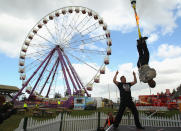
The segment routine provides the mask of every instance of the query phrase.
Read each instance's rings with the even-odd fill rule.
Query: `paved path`
[[[145,129],[144,130],[142,129],[136,129],[136,127],[134,126],[119,126],[117,130],[110,129],[109,131],[177,131],[181,131],[181,128],[177,127],[145,127]]]

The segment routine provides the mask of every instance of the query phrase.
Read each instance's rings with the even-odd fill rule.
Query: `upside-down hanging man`
[[[147,47],[146,41],[147,37],[143,37],[141,36],[141,32],[139,26],[139,18],[136,11],[136,0],[131,0],[131,3],[134,10],[136,21],[138,29],[139,39],[137,41],[137,49],[139,54],[139,58],[137,64],[138,69],[139,73],[139,78],[141,82],[148,83],[148,85],[152,88],[154,88],[156,86],[156,82],[153,80],[156,76],[156,72],[155,69],[149,67],[149,51]]]

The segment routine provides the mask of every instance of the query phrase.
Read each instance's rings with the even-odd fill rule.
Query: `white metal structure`
[[[20,54],[19,63],[19,68],[20,78],[24,84],[28,80],[36,69],[43,61],[47,55],[54,48],[58,45],[61,49],[68,57],[71,63],[80,77],[80,78],[84,78],[85,75],[87,79],[82,79],[83,85],[86,87],[88,87],[87,90],[91,91],[94,83],[100,83],[100,74],[105,74],[105,65],[109,64],[109,57],[111,54],[111,48],[112,42],[110,36],[110,32],[107,27],[107,25],[99,15],[94,11],[88,8],[79,6],[72,6],[68,7],[61,8],[52,12],[45,16],[39,21],[36,24],[30,31],[27,36],[22,46]],[[42,76],[37,85],[35,83],[41,73],[36,73],[34,77],[28,83],[27,87],[32,87],[33,84],[37,86],[36,91],[40,92],[41,88],[44,84],[53,66],[57,59],[58,53],[54,53],[51,59],[47,64],[46,68],[43,72]],[[61,67],[58,67],[57,71],[55,74],[55,78],[54,82],[51,86],[60,86],[65,85],[64,77],[62,71]]]

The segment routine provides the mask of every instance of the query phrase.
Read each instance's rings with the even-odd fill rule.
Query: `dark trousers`
[[[126,107],[128,107],[131,111],[134,116],[134,119],[136,127],[141,127],[141,125],[139,121],[139,115],[135,105],[132,100],[127,100],[129,101],[122,101],[120,104],[119,108],[118,113],[115,118],[114,125],[114,127],[118,127],[120,122],[121,122],[122,117]]]
[[[137,41],[137,49],[139,54],[139,58],[137,64],[138,69],[140,66],[141,68],[141,66],[149,63],[149,53],[146,42],[145,40],[148,38],[144,37],[138,40]]]

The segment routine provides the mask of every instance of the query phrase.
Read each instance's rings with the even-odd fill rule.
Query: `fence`
[[[151,110],[162,111],[168,111],[168,108],[166,107],[152,106],[136,106],[137,110],[147,111]]]
[[[28,119],[27,124],[26,131],[70,131],[96,131],[96,130],[98,126],[98,113],[94,113],[94,114],[87,116],[73,116],[66,114],[63,115],[63,117],[60,113],[56,118],[48,120],[42,121],[38,121],[34,120],[31,118]],[[179,116],[179,114],[171,117],[153,117],[149,118],[143,113],[139,113],[140,121],[141,122],[143,126],[162,127],[181,127],[181,120]],[[134,122],[134,118],[132,114],[126,114],[125,116],[124,114],[121,122],[120,125],[135,125]],[[103,113],[101,113],[100,116],[100,126],[103,126],[107,117],[107,115]],[[14,131],[23,131],[23,127],[25,122],[23,118],[20,123],[18,128]]]

